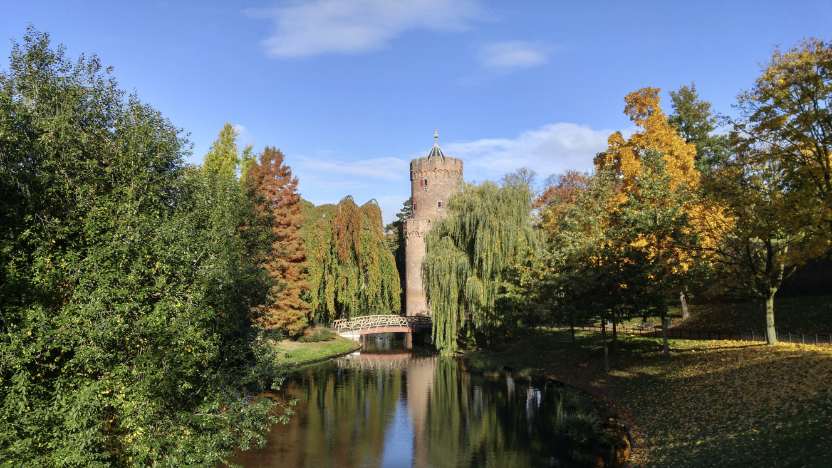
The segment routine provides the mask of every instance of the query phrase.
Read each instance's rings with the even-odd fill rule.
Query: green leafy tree
[[[396,214],[397,220],[385,226],[385,234],[388,246],[394,257],[397,271],[400,279],[401,295],[400,300],[402,304],[405,302],[405,290],[406,286],[405,275],[405,245],[403,236],[405,221],[412,218],[413,214],[413,203],[411,197],[406,200],[399,212]]]
[[[694,161],[695,168],[705,176],[711,175],[715,166],[727,160],[730,150],[730,144],[727,135],[713,135],[719,120],[711,110],[712,106],[710,102],[700,100],[694,82],[689,86],[682,85],[679,90],[669,92],[672,103],[673,112],[668,118],[668,123],[675,128],[687,143],[693,143],[696,148],[696,155]]]
[[[532,198],[528,187],[523,184],[499,186],[490,181],[479,185],[466,185],[460,193],[452,196],[448,202],[448,217],[436,222],[426,236],[426,252],[422,267],[426,295],[431,305],[434,341],[443,354],[453,353],[457,346],[456,341],[458,332],[466,320],[466,313],[470,313],[472,324],[484,330],[491,346],[501,344],[507,323],[512,319],[505,308],[499,307],[499,300],[504,297],[510,278],[515,278],[516,265],[529,257],[528,251],[537,249],[538,242],[531,223]]]
[[[599,292],[608,287],[607,272],[601,269],[599,248],[608,242],[606,237],[611,209],[615,201],[614,183],[612,177],[604,177],[605,173],[591,175],[570,172],[552,179],[555,183],[543,191],[536,202],[541,206],[541,223],[539,227],[545,234],[545,248],[539,262],[527,271],[525,280],[536,293],[538,300],[548,308],[554,321],[569,324],[574,342],[574,328],[577,324],[588,323],[601,315],[605,306],[599,300]]]
[[[690,215],[690,207],[694,202],[694,192],[683,182],[674,183],[672,174],[667,171],[663,155],[658,151],[649,148],[642,153],[643,170],[620,209],[612,212],[611,228],[607,236],[611,241],[606,245],[612,258],[618,256],[614,281],[626,286],[617,292],[624,301],[620,306],[633,312],[646,315],[651,312],[657,316],[666,316],[670,291],[682,289],[688,278],[688,269],[697,262],[692,262],[689,253],[697,251],[700,239],[694,228]]]
[[[538,281],[555,315],[573,325],[578,321],[611,320],[615,336],[617,323],[628,316],[666,315],[669,292],[689,281],[688,266],[691,256],[679,253],[694,251],[698,241],[688,213],[692,194],[684,182],[673,182],[673,175],[667,171],[664,156],[654,149],[648,148],[640,153],[641,170],[626,192],[621,193],[621,187],[612,171],[600,171],[589,177],[568,177],[558,190],[548,190],[547,203],[543,211],[544,227],[548,229],[548,252],[543,256],[545,262],[533,280]]]
[[[277,419],[273,402],[251,398],[280,381],[269,350],[260,346],[249,310],[264,299],[271,283],[253,259],[270,255],[260,247],[270,234],[232,179],[212,180],[210,174],[184,168],[189,146],[185,136],[155,109],[122,92],[95,55],[72,62],[61,47],[51,50],[49,36],[30,27],[21,45],[14,43],[9,67],[0,76],[0,335],[0,459],[17,466],[215,466],[235,448],[264,443],[263,435]]]

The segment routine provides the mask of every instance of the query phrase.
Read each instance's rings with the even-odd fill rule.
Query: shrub
[[[335,338],[335,333],[327,330],[323,330],[321,331],[315,331],[312,335],[304,336],[300,337],[297,341],[306,343],[309,342],[314,342],[329,341]]]
[[[583,443],[597,440],[600,432],[600,423],[596,415],[592,413],[592,402],[575,392],[567,390],[562,390],[558,401],[556,405],[554,424],[560,433],[577,442]]]

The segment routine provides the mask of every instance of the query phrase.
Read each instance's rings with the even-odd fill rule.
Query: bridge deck
[[[424,331],[424,329],[430,329],[431,325],[430,317],[424,316],[377,315],[370,315],[344,319],[335,320],[334,324],[338,334],[347,331],[357,331],[361,334],[365,334],[371,332],[377,333],[392,332],[401,332]]]

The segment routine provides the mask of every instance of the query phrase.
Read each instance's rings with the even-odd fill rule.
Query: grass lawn
[[[285,339],[274,344],[280,353],[279,363],[290,363],[309,360],[323,357],[348,351],[356,347],[360,343],[336,335],[334,339],[329,341],[313,342],[306,343]]]
[[[631,425],[636,444],[632,457],[634,467],[760,466],[827,467],[832,456],[832,346],[778,344],[771,346],[730,341],[704,341],[670,340],[671,360],[662,359],[661,339],[622,335],[619,339],[619,351],[611,355],[611,373],[603,374],[603,350],[599,333],[577,332],[576,346],[571,345],[569,331],[528,332],[513,338],[508,347],[500,353],[477,352],[473,354],[499,365],[509,365],[523,373],[545,368],[545,374],[606,396],[614,402]]]

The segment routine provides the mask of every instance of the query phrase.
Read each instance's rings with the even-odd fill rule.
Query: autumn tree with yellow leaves
[[[700,174],[695,167],[696,145],[687,143],[674,127],[669,124],[667,117],[659,105],[660,101],[658,94],[661,90],[657,88],[646,87],[625,96],[625,113],[641,130],[631,135],[626,141],[621,132],[615,132],[608,139],[608,149],[596,156],[594,162],[597,169],[611,169],[620,177],[622,194],[632,190],[635,180],[642,173],[641,155],[646,149],[651,148],[662,153],[667,172],[672,176],[672,185],[683,183],[690,187],[695,187],[699,185]]]
[[[669,175],[668,189],[672,191],[682,187],[687,193],[696,193],[700,184],[700,174],[695,165],[697,150],[693,142],[688,142],[669,121],[660,105],[659,88],[646,87],[625,96],[625,114],[641,129],[625,139],[620,131],[613,133],[608,139],[608,149],[598,154],[594,161],[597,169],[611,171],[619,180],[619,206],[637,187],[637,179],[645,174],[642,158],[646,151],[653,150],[661,154],[663,170]],[[654,235],[645,234],[637,243],[644,249],[648,259],[660,255],[664,258],[672,258],[668,268],[674,268],[673,274],[682,274],[696,263],[700,256],[697,252],[701,251],[683,243],[670,243]],[[702,203],[691,198],[684,210],[691,221],[691,229],[695,229],[704,216],[716,216],[722,220],[722,209]],[[684,293],[680,291],[680,298],[684,307]]]
[[[789,182],[789,169],[782,159],[772,159],[761,162],[761,153],[766,153],[767,147],[751,146],[747,150],[734,153],[729,161],[719,167],[714,179],[708,181],[708,191],[720,199],[734,222],[721,223],[706,219],[703,228],[711,238],[718,239],[713,248],[715,259],[737,274],[740,280],[749,282],[754,291],[765,299],[764,321],[768,344],[777,342],[775,323],[774,297],[784,282],[806,259],[823,254],[826,248],[825,239],[815,233],[811,226],[820,218],[820,207],[816,204],[804,205],[800,187]]]
[[[823,212],[819,221],[827,225],[815,229],[823,231],[829,236],[832,225],[832,108],[832,42],[811,38],[788,50],[776,50],[751,89],[739,94],[737,107],[742,117],[731,122],[734,128],[734,142],[738,149],[753,158],[754,165],[764,165],[771,162],[784,169],[783,178],[802,190],[803,204],[819,204]],[[765,145],[767,151],[755,151],[761,145]]]
[[[765,326],[768,343],[776,343],[774,296],[784,282],[805,260],[828,253],[832,220],[832,115],[828,106],[832,98],[832,44],[811,38],[786,51],[776,50],[751,89],[738,95],[739,119],[727,121],[733,126],[731,138],[733,153],[728,161],[720,166],[706,190],[720,200],[734,223],[721,225],[704,219],[710,237],[719,241],[712,245],[718,260],[749,281],[754,291],[765,299]]]

